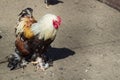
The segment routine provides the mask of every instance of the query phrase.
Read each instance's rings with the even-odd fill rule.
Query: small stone
[[[90,67],[93,65],[91,64],[87,65]]]
[[[75,0],[74,4],[75,2],[75,4],[79,4],[79,0]]]
[[[43,78],[45,77],[41,76],[39,77]]]
[[[19,78],[17,77],[16,75],[15,79]]]
[[[85,72],[88,72],[88,69],[86,69]]]
[[[75,71],[79,71],[75,69],[74,71],[77,72]]]
[[[63,72],[59,73],[62,75],[63,75]]]
[[[62,67],[58,69],[60,70],[65,70],[62,68]]]
[[[54,74],[51,70],[50,72],[50,76],[53,77],[54,75]]]

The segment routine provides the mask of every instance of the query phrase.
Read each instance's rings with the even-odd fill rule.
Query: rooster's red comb
[[[59,24],[60,23],[61,25],[62,20],[60,16],[57,16]]]

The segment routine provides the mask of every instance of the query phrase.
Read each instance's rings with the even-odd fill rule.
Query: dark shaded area
[[[61,3],[65,3],[63,1],[57,0],[47,0],[49,5],[55,5]]]
[[[116,10],[120,11],[120,0],[97,0],[108,5],[113,8],[118,9]]]
[[[1,34],[0,36],[0,40],[2,38]]]
[[[49,57],[51,59],[53,60],[51,61],[56,61],[57,60],[66,58],[75,54],[75,52],[67,48],[56,48],[50,47],[48,50],[48,51],[45,55]]]

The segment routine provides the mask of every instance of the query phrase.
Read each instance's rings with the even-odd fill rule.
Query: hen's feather
[[[20,22],[18,24],[16,28],[16,32],[15,30],[16,35],[20,35],[20,34],[24,33],[24,35],[26,38],[30,38],[34,36],[34,35],[30,29],[30,28],[32,24],[38,22],[32,17],[33,18],[27,17],[23,17],[25,18],[22,18]]]

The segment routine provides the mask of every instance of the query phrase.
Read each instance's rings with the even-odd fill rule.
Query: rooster
[[[20,63],[20,60],[24,57],[29,57],[29,60],[31,55],[31,54],[37,56],[34,62],[31,63],[38,65],[37,66],[37,68],[42,68],[40,69],[44,70],[49,66],[47,62],[46,64],[46,56],[44,54],[47,50],[49,46],[54,40],[56,36],[56,35],[61,23],[61,19],[60,16],[57,16],[53,14],[47,14],[45,15],[37,21],[36,21],[32,15],[32,11],[29,15],[29,13],[27,14],[25,13],[25,15],[19,18],[19,22],[16,28],[15,27],[16,41],[15,40],[16,51],[17,55],[22,56],[22,57],[22,58],[20,57],[19,61]],[[27,12],[26,10],[29,10],[27,9],[25,10],[23,10],[23,12]],[[15,57],[16,55],[16,54],[14,55]]]
[[[22,37],[23,39],[28,41],[27,43],[30,48],[34,53],[35,54],[37,54],[37,57],[35,62],[31,62],[34,64],[38,64],[36,65],[41,68],[43,70],[45,70],[46,67],[44,67],[48,65],[49,64],[45,63],[45,59],[43,55],[44,55],[44,54],[47,50],[47,49],[49,46],[54,40],[56,36],[56,35],[61,23],[61,19],[60,16],[58,16],[51,14],[47,14],[42,17],[42,18],[38,20],[38,22],[33,24],[29,27],[24,27],[22,31],[21,29],[22,32],[19,33],[22,33]]]

